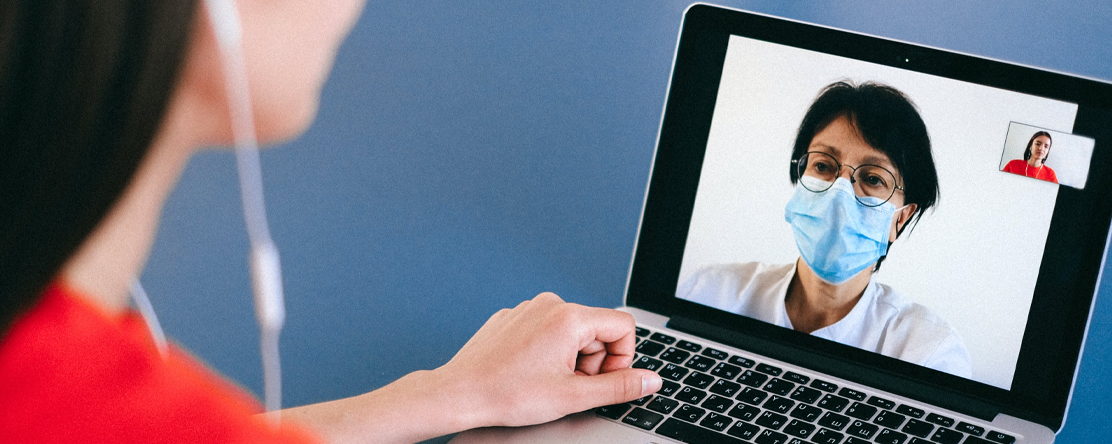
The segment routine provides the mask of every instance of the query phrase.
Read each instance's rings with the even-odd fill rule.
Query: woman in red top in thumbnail
[[[202,147],[232,143],[231,119],[216,36],[199,0],[6,0],[0,3],[0,443],[307,443],[319,439],[337,442],[415,442],[475,427],[534,424],[598,406],[629,401],[659,390],[662,381],[653,371],[629,368],[635,351],[634,320],[627,312],[568,304],[548,292],[492,317],[451,361],[438,369],[414,372],[376,391],[349,398],[284,410],[279,428],[258,417],[260,405],[174,345],[160,350],[129,305],[128,286],[140,274],[156,233],[161,209],[192,154]],[[304,131],[315,117],[320,91],[340,42],[359,16],[363,0],[235,0],[242,27],[242,50],[256,133],[262,142],[286,140]]]
[[[1045,131],[1039,131],[1034,134],[1029,141],[1025,151],[1023,160],[1017,159],[1011,161],[1004,167],[1003,171],[1050,182],[1058,183],[1055,172],[1049,167],[1044,164],[1051,148],[1052,140],[1050,134]]]

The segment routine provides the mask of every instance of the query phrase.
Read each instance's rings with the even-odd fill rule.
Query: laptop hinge
[[[667,324],[668,328],[695,335],[786,362],[910,398],[991,422],[1001,411],[1000,406],[934,385],[930,385],[889,372],[865,366],[840,357],[810,351],[754,336],[748,335],[682,316],[673,316]]]

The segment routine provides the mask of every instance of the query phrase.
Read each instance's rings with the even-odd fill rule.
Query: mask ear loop
[[[262,359],[264,379],[264,403],[274,426],[280,422],[281,397],[281,377],[279,347],[279,335],[285,321],[285,313],[279,253],[269,233],[263,193],[260,162],[250,99],[245,60],[243,52],[241,23],[235,6],[231,0],[205,0],[205,4],[214,32],[221,57],[236,157],[245,222],[250,243],[250,269],[253,287],[256,315],[260,328],[260,351]]]

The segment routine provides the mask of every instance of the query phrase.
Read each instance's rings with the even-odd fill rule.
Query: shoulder
[[[745,263],[717,264],[701,268],[692,273],[685,282],[690,284],[711,285],[722,287],[743,287],[754,281],[779,280],[791,273],[794,264],[779,264],[771,265],[758,262],[749,262]]]
[[[189,356],[175,349],[164,361],[149,338],[142,320],[135,316],[112,318],[65,291],[52,288],[39,304],[14,324],[0,344],[0,435],[18,442],[79,442],[90,444],[105,442],[156,442],[164,440],[169,432],[182,442],[206,443],[225,442],[311,442],[307,435],[294,431],[275,432],[254,415],[262,410],[246,393],[220,378]]]
[[[1057,179],[1055,171],[1050,167],[1049,166],[1045,166],[1047,178],[1052,181],[1057,182]]]
[[[1023,169],[1023,164],[1027,162],[1020,159],[1015,159],[1008,162],[1004,168],[1004,171],[1008,172],[1012,172]]]
[[[887,336],[892,339],[902,339],[896,349],[888,351],[899,358],[931,368],[967,378],[971,376],[971,365],[965,345],[957,331],[943,318],[923,305],[913,302],[886,285],[878,283],[877,309],[883,320]]]

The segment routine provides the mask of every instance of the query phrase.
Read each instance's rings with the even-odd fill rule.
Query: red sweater
[[[0,344],[0,440],[4,443],[59,443],[74,444],[179,442],[184,443],[310,443],[315,441],[303,431],[289,426],[276,430],[263,420],[252,416],[262,408],[245,392],[219,377],[182,351],[171,346],[166,360],[161,357],[141,317],[133,312],[120,316],[111,316],[83,300],[61,284],[48,289],[34,308],[17,319]]]
[[[1037,168],[1031,167],[1023,159],[1016,159],[1007,163],[1003,171],[1050,182],[1058,183],[1055,172],[1049,167],[1045,165]]]

